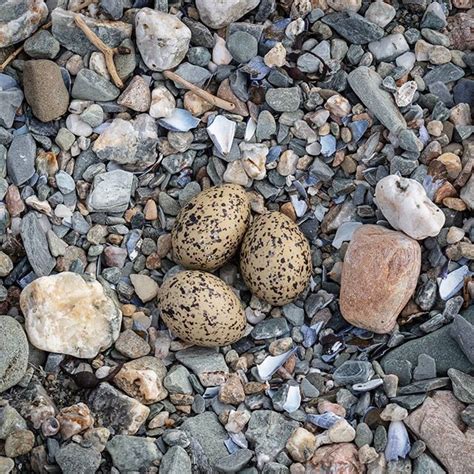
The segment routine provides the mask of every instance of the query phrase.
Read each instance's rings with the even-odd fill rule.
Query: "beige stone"
[[[428,448],[444,466],[448,472],[457,473],[466,472],[466,466],[474,466],[474,438],[470,430],[467,431],[459,416],[466,406],[458,401],[451,392],[445,391],[435,392],[434,396],[425,400],[423,404],[409,415],[405,423],[416,436],[425,442]]]
[[[25,328],[31,343],[36,347],[45,351],[66,354],[81,358],[93,358],[100,352],[110,347],[119,335],[122,317],[122,313],[116,306],[113,300],[105,294],[104,289],[98,281],[87,281],[78,274],[70,272],[64,272],[59,274],[38,278],[27,286],[20,295],[20,305],[25,318]]]
[[[379,333],[386,333],[391,331],[395,325],[398,316],[414,292],[417,283],[421,265],[421,250],[418,243],[400,232],[392,231],[380,226],[370,225],[364,225],[356,230],[346,252],[342,274],[340,298],[340,306],[342,314],[347,321],[355,326]]]
[[[156,357],[147,356],[125,363],[114,379],[114,383],[128,395],[134,398],[144,404],[151,404],[162,400],[167,397],[168,393],[163,386],[163,380],[167,373],[166,369],[162,361]]]
[[[93,426],[94,420],[88,406],[83,403],[79,403],[68,407],[64,407],[56,417],[60,424],[60,434],[64,440],[71,438],[74,435],[80,433]]]
[[[135,292],[142,302],[146,303],[150,301],[156,297],[159,288],[157,283],[152,278],[147,275],[137,274],[130,275],[130,279],[134,288]]]
[[[357,449],[355,445],[351,443],[341,443],[318,448],[306,467],[306,474],[338,473],[349,474],[359,474],[364,472],[364,468],[359,459]]]
[[[300,427],[295,430],[287,441],[286,448],[290,455],[295,461],[304,462],[308,461],[313,455],[316,448],[316,444],[315,437],[312,433],[307,430]]]

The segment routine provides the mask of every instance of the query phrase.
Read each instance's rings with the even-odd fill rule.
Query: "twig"
[[[119,88],[123,88],[124,84],[118,74],[115,66],[114,59],[115,50],[104,44],[102,40],[89,28],[81,16],[77,15],[73,18],[75,22],[89,40],[96,48],[102,52],[105,58],[107,69],[115,85]]]
[[[234,111],[236,107],[233,103],[220,98],[215,96],[193,84],[187,81],[175,73],[170,71],[164,71],[163,73],[165,77],[179,83],[203,99],[213,105],[217,107],[230,112]]]

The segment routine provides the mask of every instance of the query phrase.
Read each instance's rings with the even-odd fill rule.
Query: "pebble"
[[[182,447],[178,446],[174,446],[167,450],[160,463],[160,473],[174,472],[178,472],[184,474],[192,474],[192,466],[191,461],[186,451]]]
[[[111,456],[114,467],[121,472],[137,471],[150,468],[154,462],[160,458],[160,453],[153,439],[126,435],[117,435],[107,442],[106,449]]]
[[[217,30],[228,25],[233,22],[239,19],[258,6],[260,0],[231,0],[225,4],[223,3],[216,3],[210,0],[196,0],[196,6],[202,22],[209,27]]]
[[[9,316],[0,316],[0,393],[1,393],[20,382],[26,372],[29,352],[28,343],[25,333],[22,327],[16,320]],[[6,437],[6,433],[3,435]]]
[[[128,172],[120,170],[116,170],[96,175],[93,181],[92,191],[89,195],[87,205],[94,212],[123,212],[128,206],[131,194],[133,182],[133,175]]]
[[[105,293],[101,284],[96,281],[87,282],[79,275],[68,271],[36,280],[26,287],[22,293],[20,304],[26,320],[26,329],[30,342],[36,347],[46,351],[67,354],[81,358],[91,358],[111,346],[113,342],[117,339],[121,323],[121,313],[116,307],[114,303]],[[69,327],[81,327],[81,331],[69,331]],[[67,292],[69,300],[64,301],[63,296]]]
[[[59,449],[55,456],[56,461],[64,474],[85,474],[96,471],[99,467],[101,460],[101,454],[94,448],[86,448],[74,443],[69,443],[71,444],[64,445]]]
[[[299,90],[296,86],[291,88],[281,88],[269,89],[266,94],[265,98],[267,103],[271,107],[277,112],[294,112],[299,108],[301,99]]]
[[[20,42],[32,35],[46,19],[48,12],[48,8],[46,4],[43,0],[34,0],[30,1],[22,0],[15,4],[5,5],[5,11],[2,13],[0,29],[0,48],[5,48]]]
[[[91,69],[84,68],[80,70],[75,79],[71,94],[74,99],[88,100],[93,101],[110,101],[115,99],[120,95],[120,90],[108,80]]]
[[[391,175],[384,178],[377,183],[376,192],[376,201],[384,216],[395,229],[401,230],[411,237],[418,240],[437,236],[445,222],[445,216],[438,207],[427,198],[426,193],[422,185],[416,181],[408,178],[401,178],[395,175]]]
[[[18,186],[23,184],[33,176],[35,169],[36,144],[31,134],[28,133],[23,135],[16,135],[13,139],[8,150],[7,159],[7,165],[8,173],[14,184]]]
[[[391,5],[381,0],[376,0],[375,2],[371,2],[368,8],[365,13],[365,18],[371,22],[383,28],[384,28],[392,21],[396,14],[396,9]]]
[[[421,251],[418,243],[399,232],[392,231],[380,226],[366,225],[358,228],[353,235],[345,256],[341,284],[340,306],[342,314],[347,321],[356,326],[379,333],[386,333],[392,330],[399,314],[415,290],[421,266]],[[358,296],[364,287],[365,296],[363,304]],[[376,287],[371,284],[374,280],[380,282]],[[391,275],[390,279],[380,275]]]
[[[241,64],[246,63],[256,56],[258,51],[258,43],[256,38],[250,34],[244,31],[237,31],[229,36],[226,45],[227,48],[230,53],[235,61]]]
[[[145,112],[149,110],[151,102],[151,94],[148,83],[139,75],[133,77],[125,90],[121,94],[117,100],[117,103],[138,112]]]
[[[138,48],[143,60],[150,69],[156,71],[162,71],[173,68],[180,64],[184,58],[188,50],[191,37],[191,32],[188,27],[179,20],[176,16],[147,8],[142,8],[135,17],[135,24],[137,44]]]
[[[58,54],[60,50],[60,44],[48,30],[40,30],[27,39],[24,44],[24,49],[25,53],[32,58],[37,59],[54,59]]]
[[[383,37],[384,33],[383,29],[356,13],[342,12],[337,13],[332,13],[323,17],[322,19],[323,23],[327,24],[345,39],[354,44],[366,44],[380,39]]]

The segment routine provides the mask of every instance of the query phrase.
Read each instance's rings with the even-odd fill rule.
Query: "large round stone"
[[[389,333],[395,325],[398,316],[412,295],[416,287],[421,267],[421,252],[420,245],[414,240],[399,232],[390,230],[381,226],[371,225],[363,225],[355,231],[346,253],[342,273],[340,299],[340,308],[343,316],[347,321],[355,326],[379,333]]]
[[[22,378],[26,372],[29,352],[28,342],[24,331],[22,327],[16,320],[9,316],[0,316],[0,393],[17,384]]]
[[[259,5],[260,0],[196,0],[196,6],[199,12],[201,21],[208,26],[215,29],[219,29],[226,26],[242,17]]]
[[[121,325],[122,315],[111,298],[106,295],[101,284],[96,281],[87,281],[77,274],[70,272],[66,272],[59,274],[39,278],[28,285],[23,291],[20,297],[20,305],[26,320],[26,330],[31,343],[36,347],[45,351],[66,354],[81,358],[93,358],[100,352],[110,347],[119,335]]]
[[[150,69],[156,71],[162,71],[174,68],[183,60],[188,50],[191,37],[191,32],[187,26],[179,20],[176,16],[147,8],[142,8],[137,14],[135,20],[137,45],[143,60]]]

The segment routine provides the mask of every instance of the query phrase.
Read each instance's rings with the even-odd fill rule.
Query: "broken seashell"
[[[219,152],[224,155],[226,155],[230,152],[235,134],[236,127],[236,123],[228,119],[222,115],[217,115],[214,119],[210,125],[208,125],[207,130],[209,136]]]
[[[262,381],[266,381],[270,379],[275,372],[283,365],[296,350],[295,348],[277,356],[268,356],[261,364],[257,365],[257,371],[259,376]]]
[[[251,117],[250,117],[247,123],[244,138],[245,141],[250,141],[253,137],[255,133],[257,125],[255,120]]]
[[[297,410],[298,410],[301,404],[301,398],[300,389],[298,385],[294,382],[288,382],[288,390],[286,400],[282,407],[287,413],[292,413]]]
[[[212,61],[217,65],[227,65],[232,61],[232,57],[226,46],[226,41],[221,37],[214,32],[214,38],[215,42],[212,53]]]
[[[439,293],[441,298],[446,301],[452,297],[457,293],[463,288],[464,282],[465,277],[468,277],[474,274],[468,269],[470,268],[466,265],[463,266],[451,272],[443,279],[439,279]]]
[[[359,222],[355,222],[349,221],[351,222],[345,222],[340,225],[337,230],[334,238],[332,244],[336,249],[340,249],[343,242],[350,241],[355,230],[363,224]]]
[[[171,131],[186,132],[193,128],[197,127],[200,121],[200,119],[195,118],[191,113],[184,109],[175,108],[169,116],[158,120],[159,125]]]
[[[410,442],[406,428],[402,421],[391,421],[388,432],[388,440],[387,445],[385,451],[385,457],[388,462],[392,461],[396,461],[400,458],[406,458],[410,450]]]
[[[375,200],[377,205],[387,220],[394,229],[400,230],[414,239],[419,240],[437,236],[445,223],[445,215],[428,197],[423,186],[418,182],[409,178],[405,178],[395,175],[390,175],[378,181],[375,192]]]
[[[329,411],[319,415],[313,414],[306,414],[306,421],[314,425],[324,429],[328,429],[332,426],[338,421],[344,419],[341,417]]]

